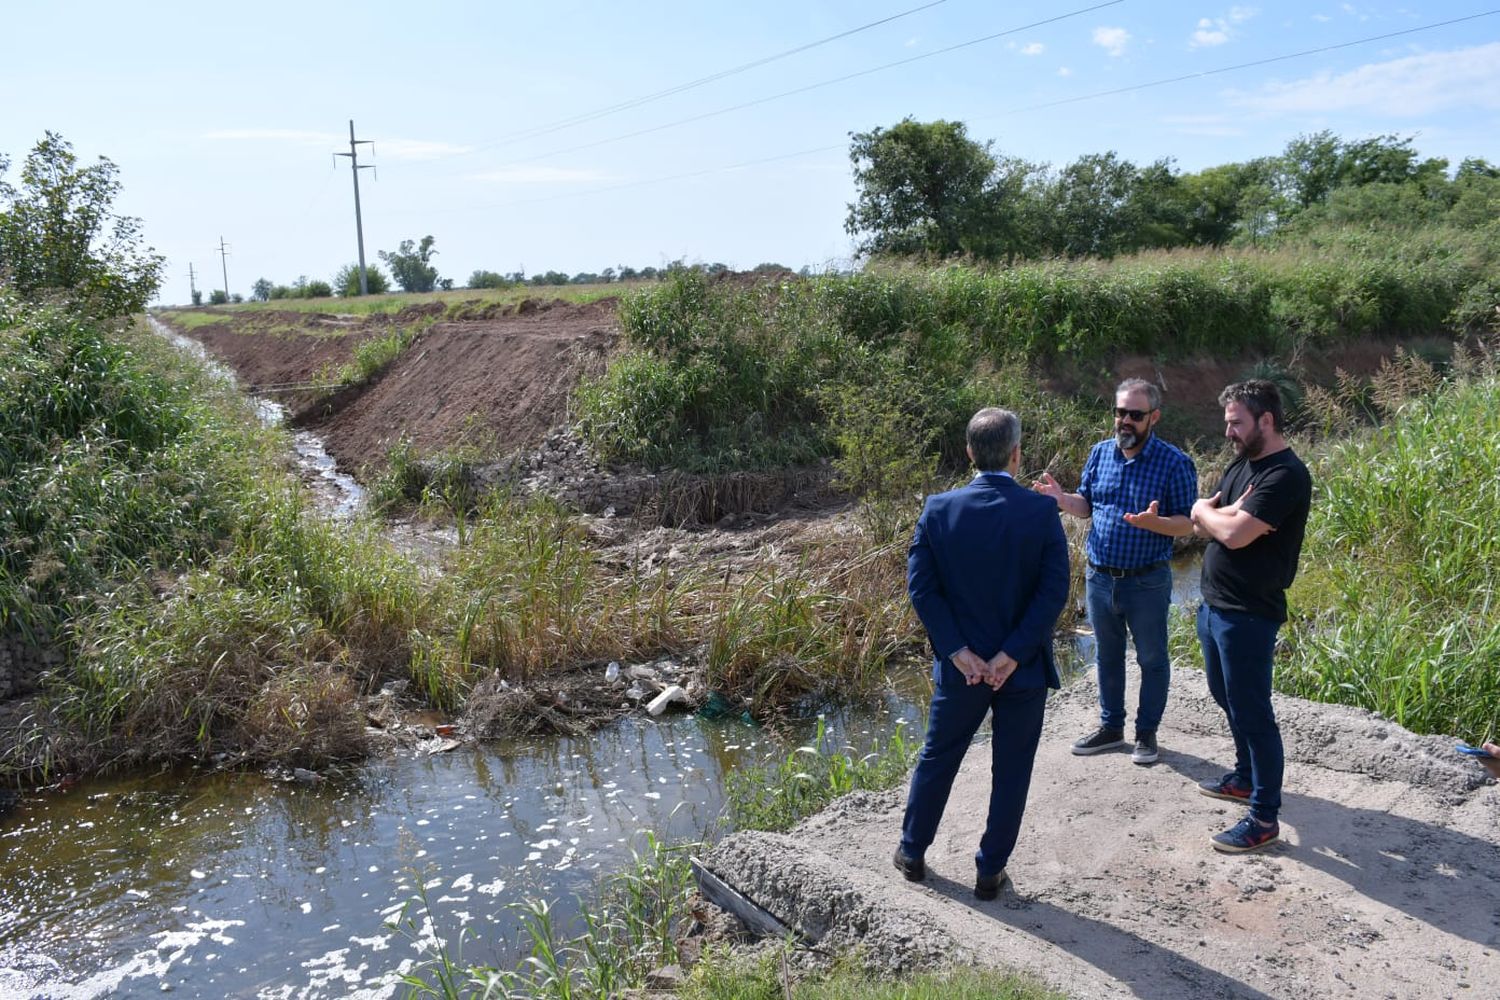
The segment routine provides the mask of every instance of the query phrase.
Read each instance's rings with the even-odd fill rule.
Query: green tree
[[[359,264],[353,263],[344,266],[336,273],[332,281],[332,288],[336,294],[346,297],[356,297],[360,295],[360,283]],[[390,291],[390,281],[377,265],[366,265],[366,286],[370,294],[384,294]]]
[[[411,240],[402,241],[395,252],[382,251],[378,254],[390,269],[393,279],[405,292],[431,292],[438,282],[438,271],[431,263],[431,257],[437,253],[433,250],[434,236],[426,235],[417,243]]]
[[[10,161],[0,156],[0,272],[23,296],[36,297],[59,291],[70,294],[114,316],[140,311],[159,287],[163,258],[141,243],[141,220],[113,213],[112,205],[120,189],[116,166],[106,157],[89,166],[79,166],[70,144],[49,130],[28,155],[21,171],[19,187],[13,187],[2,180]]]
[[[229,298],[225,291],[221,289],[211,289],[209,297],[209,305],[219,305],[228,304]]]
[[[1051,187],[1048,198],[1055,235],[1050,242],[1054,250],[1071,257],[1088,256],[1111,257],[1131,247],[1138,221],[1128,212],[1139,174],[1134,164],[1111,151],[1103,154],[1087,154],[1065,167]]]
[[[923,124],[908,117],[889,129],[878,127],[866,133],[852,133],[849,156],[858,193],[856,202],[849,205],[845,228],[851,236],[862,237],[856,247],[861,254],[920,254],[947,255],[972,251],[983,238],[994,208],[990,182],[997,165],[988,143],[980,144],[968,138],[964,123],[940,120]]]
[[[511,283],[506,277],[496,272],[480,269],[476,269],[469,278],[465,286],[471,289],[503,289],[509,287]]]
[[[251,290],[250,297],[252,301],[263,302],[270,300],[272,296],[272,292],[275,287],[273,283],[268,279],[262,277],[253,283]]]

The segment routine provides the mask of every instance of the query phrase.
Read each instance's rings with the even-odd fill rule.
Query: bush
[[[360,295],[359,265],[355,263],[343,266],[335,275],[332,282],[332,289],[339,295],[345,297],[356,297]],[[390,290],[390,281],[377,265],[366,265],[366,284],[369,294],[387,294]]]
[[[1362,337],[1472,330],[1496,315],[1495,268],[1500,229],[1466,230],[1436,227],[1418,231],[1322,229],[1272,251],[1150,253],[1113,261],[1045,262],[996,270],[965,266],[872,268],[856,275],[786,276],[752,285],[713,280],[699,269],[673,268],[660,285],[625,296],[618,313],[627,348],[577,394],[580,428],[606,458],[703,471],[761,468],[843,454],[841,473],[855,490],[876,471],[868,459],[848,453],[869,432],[903,437],[889,446],[909,457],[931,446],[950,467],[962,465],[962,422],[979,405],[1038,406],[1049,419],[1029,423],[1051,437],[1040,453],[1070,465],[1079,448],[1069,409],[1011,374],[1057,360],[1076,370],[1101,369],[1121,353],[1171,358],[1200,353],[1294,354],[1303,347]],[[882,430],[861,430],[872,419]]]
[[[512,282],[499,273],[485,270],[475,270],[470,276],[466,284],[468,289],[503,289],[511,287]]]

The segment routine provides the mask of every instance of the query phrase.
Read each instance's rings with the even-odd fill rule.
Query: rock
[[[681,967],[675,964],[671,964],[651,971],[647,974],[646,981],[648,988],[659,990],[677,990],[682,986],[685,980],[685,974]]]

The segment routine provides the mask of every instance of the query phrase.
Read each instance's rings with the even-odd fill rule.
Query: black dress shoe
[[[925,862],[921,859],[914,859],[907,856],[898,847],[893,857],[893,862],[896,868],[902,872],[907,881],[920,882],[925,878]]]
[[[1004,870],[991,876],[977,875],[973,894],[982,901],[988,901],[996,899],[1008,878]]]

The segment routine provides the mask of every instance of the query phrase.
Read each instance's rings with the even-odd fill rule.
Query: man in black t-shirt
[[[1198,785],[1204,795],[1249,804],[1249,814],[1234,827],[1211,838],[1214,849],[1236,854],[1267,846],[1278,840],[1284,753],[1271,701],[1272,659],[1278,629],[1287,618],[1285,593],[1295,576],[1311,500],[1311,477],[1285,439],[1282,403],[1275,384],[1260,379],[1229,385],[1218,398],[1224,409],[1225,433],[1236,453],[1214,496],[1197,500],[1191,512],[1195,533],[1209,539],[1202,570],[1202,603],[1196,620],[1210,693],[1227,715],[1236,750],[1235,771]]]

